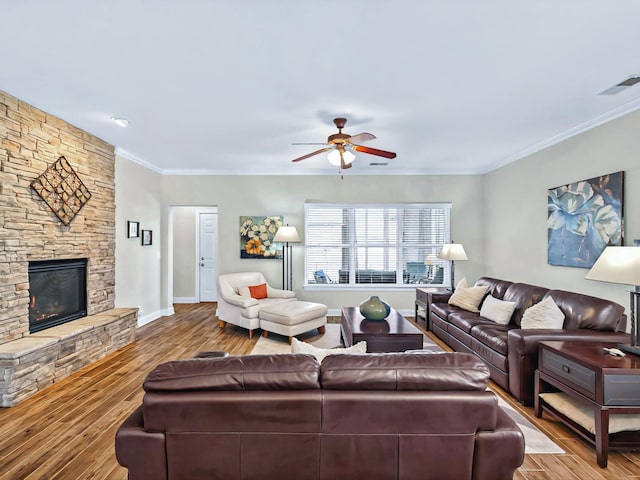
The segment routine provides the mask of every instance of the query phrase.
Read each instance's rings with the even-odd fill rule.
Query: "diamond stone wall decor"
[[[68,226],[73,219],[82,208],[91,198],[91,194],[63,155],[58,160],[49,166],[43,173],[31,183],[32,187],[45,202],[64,225]]]

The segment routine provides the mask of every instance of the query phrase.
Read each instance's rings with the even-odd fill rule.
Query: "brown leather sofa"
[[[491,372],[491,379],[522,403],[529,405],[533,404],[534,386],[534,373],[538,364],[538,343],[545,340],[622,342],[629,343],[630,336],[626,333],[626,316],[622,306],[614,302],[582,294],[559,290],[550,290],[542,287],[521,283],[516,283],[482,276],[475,284],[489,286],[487,294],[502,300],[516,302],[516,307],[508,325],[500,325],[479,315],[447,303],[451,294],[433,294],[429,315],[429,324],[433,333],[456,351],[472,353],[485,361]],[[563,328],[559,330],[545,329],[520,329],[521,319],[526,309],[542,300],[550,295],[565,315]]]
[[[129,480],[224,479],[297,480],[478,479],[511,479],[524,458],[524,437],[515,423],[498,405],[495,393],[486,390],[490,374],[485,364],[472,355],[456,353],[392,353],[388,354],[338,355],[326,357],[321,365],[311,356],[302,354],[249,356],[175,361],[159,365],[145,380],[143,404],[118,428],[115,441],[117,460],[129,470]]]

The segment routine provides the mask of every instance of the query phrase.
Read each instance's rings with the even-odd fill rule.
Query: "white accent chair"
[[[267,284],[267,298],[261,299],[240,295],[238,288],[259,285],[267,282],[262,273],[258,272],[244,272],[219,275],[217,281],[218,293],[219,295],[216,314],[221,328],[230,323],[249,330],[249,338],[253,337],[253,331],[260,326],[259,312],[262,307],[278,303],[294,301],[296,294],[292,291],[273,288]]]

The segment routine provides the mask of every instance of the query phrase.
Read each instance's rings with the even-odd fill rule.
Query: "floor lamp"
[[[449,244],[444,244],[438,256],[439,259],[448,260],[450,261],[451,271],[450,279],[451,281],[451,291],[455,291],[454,274],[455,265],[454,262],[457,261],[461,261],[468,260],[464,249],[462,244],[451,243]]]
[[[608,246],[604,250],[591,269],[585,277],[587,279],[634,286],[634,289],[630,291],[630,313],[631,341],[630,345],[624,344],[619,344],[618,349],[640,356],[640,341],[638,329],[638,312],[640,304],[640,247]]]
[[[274,242],[284,242],[283,253],[283,290],[293,290],[292,285],[292,258],[291,243],[297,243],[301,241],[295,226],[286,225],[279,228],[273,239]]]

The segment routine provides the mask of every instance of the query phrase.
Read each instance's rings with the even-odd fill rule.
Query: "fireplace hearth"
[[[29,332],[33,333],[83,317],[87,316],[87,297],[86,280],[87,258],[77,259],[38,261],[30,262],[28,267],[30,300],[29,305]]]

